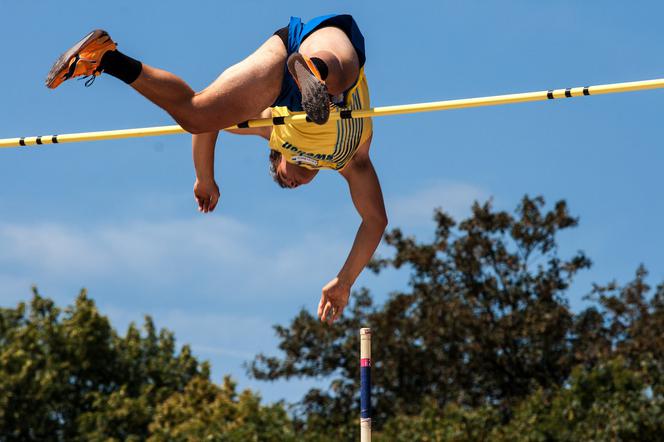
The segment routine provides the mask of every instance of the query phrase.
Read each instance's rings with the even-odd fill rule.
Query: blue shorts
[[[340,29],[347,35],[359,58],[360,68],[364,66],[366,60],[364,38],[355,21],[351,15],[332,14],[314,18],[307,23],[303,23],[299,17],[291,17],[289,26],[276,32],[283,40],[287,50],[287,57],[298,51],[302,42],[315,30],[325,27],[336,27]],[[301,103],[302,99],[300,91],[284,63],[284,74],[280,94],[271,106],[285,106],[291,111],[303,111]],[[285,34],[287,29],[287,40]]]

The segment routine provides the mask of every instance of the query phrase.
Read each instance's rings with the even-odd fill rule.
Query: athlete
[[[270,173],[281,187],[294,188],[312,181],[320,169],[337,170],[348,183],[352,200],[362,220],[347,259],[335,277],[323,287],[318,309],[318,318],[330,324],[341,316],[349,298],[351,287],[372,256],[386,228],[387,220],[380,184],[369,155],[372,132],[372,119],[342,119],[326,125],[331,112],[369,107],[369,93],[364,71],[365,57],[364,38],[351,15],[326,15],[304,23],[298,17],[291,17],[289,25],[277,31],[250,56],[226,70],[205,89],[197,93],[176,75],[140,62],[117,50],[117,45],[105,31],[94,30],[58,58],[47,76],[46,86],[53,89],[70,78],[89,76],[86,86],[103,72],[123,81],[171,115],[179,125],[192,134],[193,159],[196,175],[194,193],[200,212],[207,213],[215,210],[220,194],[214,176],[214,152],[219,131],[254,118],[281,117],[304,112],[314,124],[277,124],[271,127],[232,129],[233,133],[258,135],[269,141]]]

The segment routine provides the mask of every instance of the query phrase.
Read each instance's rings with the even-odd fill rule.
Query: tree
[[[574,370],[565,385],[548,390],[539,388],[515,407],[513,418],[506,424],[501,422],[500,415],[494,407],[486,406],[472,408],[449,404],[441,409],[435,401],[423,401],[421,414],[414,416],[400,415],[390,420],[382,432],[375,435],[376,442],[387,441],[488,441],[494,442],[597,441],[635,441],[643,442],[660,440],[664,425],[662,418],[664,407],[664,396],[652,394],[653,383],[646,367],[632,368],[623,357],[616,357],[590,368],[580,365]]]
[[[411,269],[409,289],[391,294],[384,304],[375,306],[367,289],[356,292],[340,323],[330,328],[303,310],[286,326],[276,326],[282,357],[258,355],[248,368],[257,379],[270,380],[297,377],[331,378],[329,389],[311,389],[296,406],[294,420],[287,415],[284,404],[261,405],[259,396],[249,390],[237,394],[236,385],[228,377],[221,386],[210,382],[208,364],[199,362],[185,345],[178,352],[172,332],[157,329],[147,316],[141,333],[132,323],[124,337],[119,335],[82,290],[74,305],[62,310],[35,290],[31,303],[0,310],[0,442],[18,440],[122,440],[305,441],[354,440],[358,438],[359,328],[371,325],[374,339],[374,426],[377,440],[483,441],[656,440],[664,430],[664,283],[651,291],[644,266],[638,268],[633,282],[594,285],[588,297],[591,306],[577,313],[570,311],[565,297],[576,274],[591,264],[582,252],[561,259],[556,244],[559,233],[578,224],[562,201],[547,210],[543,199],[524,197],[514,214],[494,210],[490,203],[473,205],[472,215],[458,225],[440,210],[435,212],[436,229],[433,241],[420,243],[396,229],[386,235],[386,241],[394,250],[393,256],[373,261],[376,273],[388,267]]]
[[[621,287],[616,283],[594,286],[588,299],[595,304],[575,315],[567,306],[566,294],[577,273],[590,267],[590,261],[581,251],[568,258],[559,257],[557,239],[560,233],[578,224],[562,200],[546,211],[544,199],[524,197],[513,215],[493,209],[490,203],[472,205],[472,216],[458,225],[442,211],[435,211],[436,231],[432,242],[420,243],[396,229],[386,235],[385,241],[395,249],[392,258],[374,260],[373,268],[378,272],[387,267],[411,269],[409,290],[391,294],[384,305],[374,306],[367,290],[355,293],[347,315],[337,327],[327,327],[303,310],[288,326],[275,326],[283,357],[258,356],[249,368],[257,379],[328,376],[332,379],[328,391],[313,389],[299,402],[298,414],[304,435],[322,431],[340,439],[358,436],[358,329],[371,325],[374,342],[374,426],[390,440],[497,440],[507,430],[513,439],[526,431],[517,422],[534,422],[544,415],[551,428],[568,423],[551,411],[551,401],[539,409],[532,405],[545,398],[558,397],[563,403],[592,405],[588,395],[597,394],[617,407],[586,414],[565,434],[589,436],[592,432],[582,427],[618,416],[620,400],[634,400],[635,408],[620,429],[600,433],[610,439],[618,434],[653,434],[661,428],[651,423],[661,421],[664,365],[664,284],[651,296],[644,268],[639,268],[633,281]],[[603,392],[596,380],[615,380],[619,377],[633,380],[627,383],[614,382]],[[630,433],[629,426],[645,418],[647,428]],[[551,431],[546,437],[520,440],[558,440]],[[513,427],[505,426],[514,419]]]
[[[192,380],[183,392],[176,392],[157,408],[154,419],[150,426],[151,437],[147,440],[152,442],[169,441],[222,441],[226,442],[263,441],[295,441],[293,427],[282,404],[277,403],[271,406],[260,406],[260,396],[246,390],[238,396],[236,392],[236,384],[228,377],[224,379],[224,384],[220,387],[201,377],[197,377]]]
[[[651,288],[646,282],[647,272],[643,265],[638,267],[634,280],[621,287],[615,281],[605,285],[595,285],[588,299],[595,300],[597,304],[578,315],[576,331],[578,359],[590,363],[599,358],[607,358],[619,356],[636,368],[640,367],[642,362],[647,359],[651,365],[651,372],[664,373],[664,284],[660,284],[651,296]]]
[[[326,327],[303,310],[288,327],[276,326],[283,358],[260,355],[251,364],[251,373],[259,379],[324,376],[334,377],[329,392],[311,390],[301,402],[300,413],[310,421],[320,418],[328,431],[336,431],[340,421],[353,422],[358,414],[357,331],[360,326],[371,325],[374,335],[374,388],[376,425],[380,425],[397,413],[416,414],[421,410],[421,398],[430,397],[442,408],[449,403],[473,407],[487,404],[507,409],[539,387],[557,386],[565,380],[575,363],[569,338],[574,322],[564,295],[577,272],[590,266],[590,260],[580,252],[565,260],[557,255],[556,236],[577,224],[563,201],[559,202],[550,210],[544,211],[544,199],[524,197],[513,216],[503,211],[495,211],[490,202],[473,205],[472,216],[458,225],[442,211],[435,211],[436,230],[433,242],[420,243],[396,229],[387,234],[385,240],[395,250],[393,258],[376,260],[373,267],[377,272],[386,267],[411,268],[410,290],[391,294],[384,306],[374,307],[366,290],[356,294],[349,313],[337,327]]]
[[[54,441],[132,441],[145,440],[152,436],[152,440],[199,440],[198,435],[205,434],[216,440],[289,440],[276,437],[277,433],[287,436],[293,428],[281,403],[266,407],[260,405],[260,397],[248,391],[236,397],[234,384],[228,379],[222,388],[209,381],[209,367],[192,356],[188,346],[183,346],[177,353],[173,334],[166,330],[157,331],[151,319],[146,316],[142,334],[132,323],[123,338],[114,331],[107,318],[101,315],[85,291],[81,292],[74,305],[62,311],[51,300],[41,297],[35,288],[31,304],[20,303],[16,309],[0,308],[0,441],[25,440]],[[175,409],[180,405],[189,405],[181,409]]]
[[[654,384],[661,384],[662,376],[661,371],[654,380],[646,366],[636,367],[618,355],[589,368],[580,365],[573,371],[567,384],[547,393],[540,389],[534,393],[517,408],[514,419],[506,426],[495,432],[497,440],[543,441],[550,440],[572,441],[579,440],[608,441],[659,441],[664,430],[664,395],[652,393]]]

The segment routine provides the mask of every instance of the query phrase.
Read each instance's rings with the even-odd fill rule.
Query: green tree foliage
[[[458,224],[440,210],[435,212],[436,229],[432,242],[420,243],[396,229],[386,235],[386,241],[394,250],[393,257],[374,261],[374,269],[378,272],[387,267],[411,269],[411,277],[408,291],[392,293],[383,305],[374,306],[367,291],[358,292],[340,325],[328,328],[304,310],[287,326],[276,326],[283,357],[258,356],[250,366],[252,374],[259,379],[327,376],[333,378],[328,391],[312,390],[299,403],[300,426],[305,433],[324,431],[342,439],[358,436],[358,328],[371,325],[373,336],[374,426],[379,429],[396,416],[417,417],[434,426],[426,416],[436,416],[436,409],[445,416],[439,440],[483,440],[491,428],[510,422],[520,404],[538,391],[551,395],[567,383],[572,370],[579,365],[590,369],[614,356],[623,355],[629,366],[637,371],[646,353],[651,355],[650,371],[661,372],[664,352],[663,288],[647,301],[649,288],[644,282],[645,271],[640,268],[635,281],[621,288],[614,284],[595,287],[590,298],[598,302],[592,307],[575,315],[568,307],[565,295],[578,272],[590,267],[590,261],[581,251],[569,257],[560,257],[557,246],[558,234],[578,224],[562,200],[547,210],[543,199],[524,197],[514,214],[494,210],[490,203],[473,205],[472,216]],[[650,385],[656,395],[662,395],[661,382]],[[420,440],[405,435],[403,440]]]
[[[166,330],[157,331],[151,319],[146,316],[142,334],[132,323],[123,338],[114,331],[107,318],[99,314],[92,300],[82,291],[74,305],[62,311],[50,300],[40,296],[35,289],[29,307],[22,302],[16,309],[0,309],[0,441],[77,441],[118,441],[145,440],[151,436],[153,440],[201,440],[201,436],[213,436],[209,440],[284,440],[276,434],[288,436],[291,427],[281,404],[263,408],[258,397],[247,390],[238,397],[230,379],[221,388],[209,382],[209,367],[196,361],[187,345],[176,352],[174,336]]]
[[[147,440],[152,442],[169,441],[222,441],[226,442],[263,441],[281,441],[286,442],[295,440],[292,424],[282,405],[278,403],[271,406],[261,406],[259,397],[247,390],[237,396],[236,385],[226,376],[224,384],[220,387],[201,377],[197,377],[188,384],[184,391],[175,393],[157,408],[154,420],[150,426],[151,437]]]
[[[580,366],[573,371],[568,384],[549,392],[539,389],[517,407],[514,419],[506,426],[495,431],[495,440],[509,441],[514,440],[533,442],[554,440],[573,441],[581,440],[604,441],[661,441],[664,430],[664,395],[653,393],[653,389],[662,384],[662,372],[652,378],[652,368],[646,357],[641,367],[635,367],[619,355],[613,359],[601,362],[591,369]]]
[[[239,392],[228,377],[221,386],[210,382],[208,365],[199,362],[185,345],[177,352],[173,333],[157,330],[148,316],[141,331],[131,324],[124,337],[117,334],[83,291],[72,306],[62,310],[35,291],[31,303],[0,310],[0,442],[20,440],[89,441],[342,441],[359,439],[359,328],[373,327],[373,394],[375,439],[379,441],[656,441],[664,434],[664,285],[650,288],[644,267],[638,267],[634,280],[622,286],[615,282],[593,286],[587,298],[589,307],[576,313],[568,308],[566,297],[576,274],[590,266],[590,260],[581,252],[562,258],[557,247],[558,234],[578,224],[563,201],[547,209],[543,199],[524,197],[514,213],[494,210],[490,203],[473,205],[472,216],[458,224],[441,211],[435,211],[436,231],[432,240],[422,243],[396,229],[385,236],[393,256],[373,261],[373,269],[406,268],[412,273],[408,290],[391,293],[384,304],[375,306],[367,289],[356,292],[340,323],[330,328],[303,310],[286,326],[276,326],[281,357],[257,356],[248,368],[257,379],[330,378],[329,389],[311,389],[295,408],[294,420],[287,415],[283,404],[261,405],[259,396],[249,391]]]
[[[660,284],[651,294],[651,288],[645,281],[648,272],[641,265],[637,270],[634,280],[621,287],[615,282],[602,286],[596,285],[588,298],[595,301],[598,305],[587,309],[577,316],[575,327],[575,341],[576,358],[591,365],[597,361],[609,358],[615,355],[620,356],[635,369],[641,368],[643,361],[647,359],[650,375],[657,379],[659,374],[664,373],[664,284]],[[661,381],[654,386],[659,394],[664,394],[664,386]]]
[[[664,396],[652,394],[653,381],[646,366],[635,370],[620,356],[589,369],[579,366],[574,369],[567,384],[546,391],[540,387],[516,407],[514,416],[508,424],[503,424],[495,408],[488,406],[472,408],[449,404],[441,409],[435,401],[424,401],[420,415],[414,416],[400,415],[390,420],[381,432],[373,436],[377,442],[388,441],[481,441],[504,442],[519,441],[528,442],[567,441],[659,441],[664,430]]]

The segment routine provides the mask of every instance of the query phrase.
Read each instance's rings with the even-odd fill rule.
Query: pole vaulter
[[[191,133],[192,156],[195,175],[193,193],[200,213],[212,213],[220,200],[220,189],[215,177],[215,147],[220,130],[264,138],[269,146],[268,171],[274,182],[282,188],[292,189],[311,183],[322,169],[339,173],[347,183],[348,194],[361,220],[344,264],[322,289],[317,316],[330,324],[342,317],[354,283],[370,260],[383,237],[388,220],[378,174],[372,163],[373,117],[547,100],[660,88],[664,87],[664,78],[651,80],[404,105],[372,107],[365,69],[367,58],[364,36],[354,18],[347,14],[328,14],[304,22],[298,17],[291,16],[287,25],[277,30],[255,51],[240,62],[225,70],[203,90],[196,92],[186,81],[175,74],[140,61],[119,50],[117,42],[103,29],[92,30],[57,58],[45,78],[45,87],[54,89],[74,78],[84,79],[88,87],[101,75],[119,80],[170,115],[177,125],[170,126],[69,134],[32,136],[0,140],[0,147],[15,147],[185,133]]]

